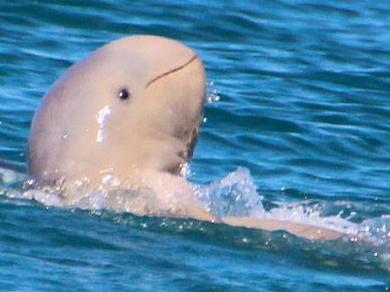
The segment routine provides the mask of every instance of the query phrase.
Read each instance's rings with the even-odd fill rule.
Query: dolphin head
[[[202,62],[191,49],[180,43],[166,38],[153,36],[133,36],[114,41],[98,49],[85,59],[71,67],[53,86],[45,96],[33,119],[29,142],[29,166],[31,174],[39,180],[49,181],[65,178],[85,177],[92,179],[106,172],[123,177],[135,169],[146,169],[179,174],[184,163],[191,158],[201,117],[205,94],[205,74]]]

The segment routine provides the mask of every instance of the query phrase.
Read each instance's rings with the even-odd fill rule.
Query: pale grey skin
[[[33,120],[29,142],[29,170],[40,186],[49,185],[62,189],[64,203],[72,203],[85,193],[96,189],[112,191],[119,189],[135,191],[144,194],[128,201],[124,191],[122,204],[112,201],[112,208],[131,212],[141,215],[159,215],[194,218],[199,220],[224,223],[236,226],[269,230],[285,230],[296,235],[311,239],[335,239],[341,237],[342,233],[309,225],[277,220],[248,217],[230,217],[216,218],[197,200],[194,186],[188,182],[182,174],[184,165],[191,159],[197,135],[205,98],[205,74],[202,62],[191,49],[176,41],[156,36],[131,36],[114,41],[98,49],[82,61],[74,65],[57,81],[46,95]],[[119,99],[119,92],[126,88],[130,94],[129,99]]]

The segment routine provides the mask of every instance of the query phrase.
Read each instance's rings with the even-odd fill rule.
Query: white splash
[[[205,186],[198,186],[196,192],[198,197],[206,206],[209,211],[218,216],[261,216],[265,211],[262,205],[262,201],[263,197],[258,195],[256,191],[256,187],[248,170],[240,167],[235,171],[229,174],[224,178]]]
[[[282,220],[292,222],[308,224],[341,232],[351,235],[351,242],[360,238],[368,239],[371,244],[378,247],[377,255],[385,269],[390,271],[390,224],[390,216],[384,215],[374,218],[367,219],[360,223],[354,223],[342,217],[341,213],[333,216],[323,216],[323,209],[329,207],[327,202],[321,202],[316,205],[307,200],[293,203],[281,202],[272,202],[276,207],[266,210],[263,206],[264,198],[257,192],[255,183],[247,168],[239,168],[235,171],[230,173],[222,179],[207,185],[197,186],[197,196],[211,213],[221,216],[252,216]],[[71,202],[65,202],[60,192],[51,189],[39,190],[29,188],[25,191],[6,186],[15,182],[26,183],[27,176],[0,168],[0,195],[10,198],[21,199],[31,199],[39,202],[47,206],[51,206],[69,208],[86,209],[96,212],[105,209],[113,210],[118,209],[131,211],[146,207],[151,209],[156,208],[154,197],[139,193],[135,190],[119,190],[108,193],[103,190],[83,194],[80,198]],[[107,173],[102,182],[103,184],[114,185],[118,184],[114,177]],[[336,203],[332,201],[331,206]]]
[[[97,134],[96,141],[100,144],[103,140],[104,139],[103,135],[104,129],[106,123],[107,115],[108,117],[111,113],[111,109],[108,107],[110,106],[105,106],[99,111],[97,116],[96,118],[99,128]]]
[[[208,104],[214,103],[219,101],[220,99],[220,97],[217,92],[216,88],[213,81],[212,81],[207,84],[207,88],[206,99]]]
[[[351,222],[343,218],[339,215],[333,216],[322,216],[320,206],[309,206],[308,201],[302,201],[294,203],[278,202],[272,202],[278,206],[266,211],[263,206],[264,197],[258,194],[255,184],[248,169],[240,167],[235,171],[230,173],[224,178],[205,186],[199,186],[197,192],[198,197],[207,207],[210,212],[218,216],[252,216],[260,218],[275,219],[285,221],[308,224],[341,232],[354,236],[360,233],[359,225]]]
[[[5,185],[12,185],[12,184],[20,182],[28,178],[27,177],[27,176],[23,174],[19,173],[16,172],[8,169],[0,168],[0,184]]]

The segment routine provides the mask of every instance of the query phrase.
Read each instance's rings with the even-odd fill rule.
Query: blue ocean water
[[[285,290],[300,291],[359,290],[386,291],[390,289],[390,94],[390,1],[324,1],[302,0],[250,1],[166,1],[78,1],[74,0],[10,1],[0,1],[0,291],[118,290],[273,291]],[[26,152],[29,129],[33,113],[47,89],[69,66],[103,44],[129,34],[156,34],[180,40],[195,49],[206,65],[210,95],[214,101],[206,105],[205,117],[188,179],[213,190],[212,203],[226,213],[237,207],[237,196],[261,199],[262,207],[273,216],[333,228],[344,226],[350,231],[366,234],[369,241],[340,240],[325,242],[312,242],[281,232],[267,232],[181,219],[137,217],[127,213],[75,208],[70,210],[30,200],[19,186],[27,174]]]

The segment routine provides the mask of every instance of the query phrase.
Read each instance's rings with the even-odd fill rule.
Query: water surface
[[[389,101],[390,85],[390,3],[386,1],[320,1],[308,0],[248,1],[187,1],[184,5],[171,0],[142,2],[126,1],[33,1],[21,0],[0,2],[0,162],[1,168],[0,193],[0,289],[24,291],[43,290],[217,290],[271,290],[328,291],[332,289],[385,291],[390,289],[390,105]],[[336,228],[347,226],[351,232],[365,233],[372,240],[368,243],[343,240],[328,242],[309,242],[281,232],[272,233],[185,220],[137,217],[130,214],[50,207],[22,196],[18,183],[27,172],[26,155],[27,139],[32,116],[43,95],[66,68],[106,42],[131,34],[155,34],[177,39],[194,48],[205,63],[212,93],[216,91],[220,101],[208,104],[189,177],[194,183],[205,184],[212,183],[215,207],[225,207],[221,212],[229,211],[238,195],[261,199],[263,209],[277,217]],[[227,176],[224,184],[218,180]]]

